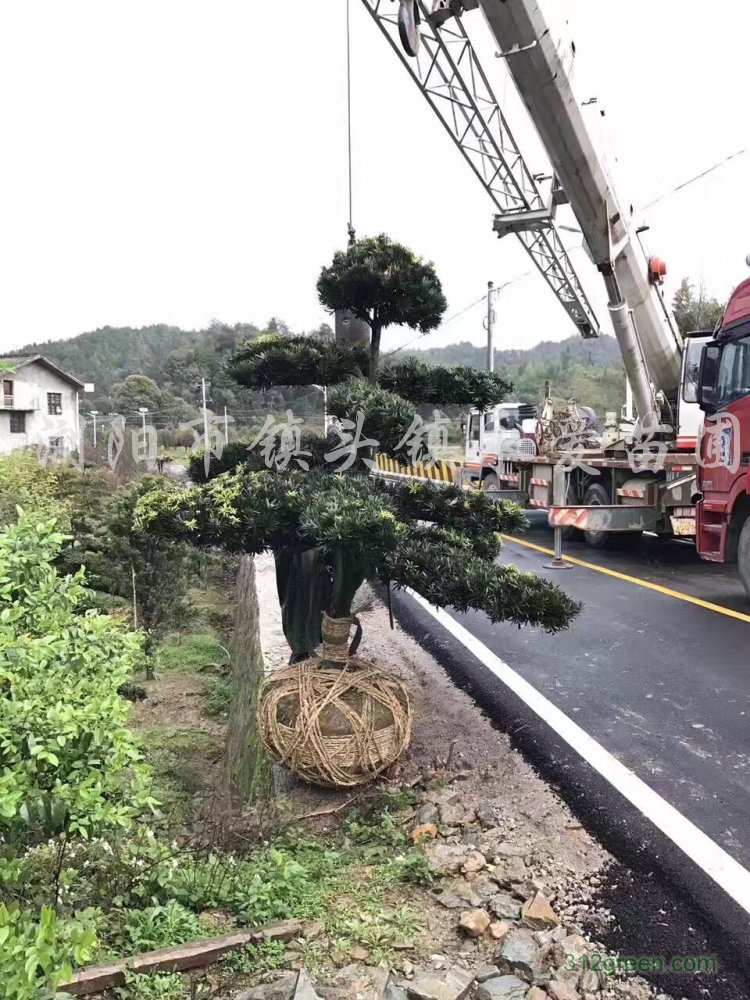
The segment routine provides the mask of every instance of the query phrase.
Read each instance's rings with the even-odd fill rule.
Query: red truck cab
[[[718,562],[737,562],[739,574],[746,591],[750,597],[750,278],[735,289],[711,341],[703,347],[699,383],[699,403],[706,416],[705,426],[700,439],[700,466],[698,472],[698,494],[696,532],[698,551],[702,559]]]

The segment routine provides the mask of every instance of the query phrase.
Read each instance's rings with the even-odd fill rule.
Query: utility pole
[[[487,316],[485,321],[485,325],[487,332],[487,370],[491,372],[494,371],[494,334],[495,312],[493,304],[494,290],[494,285],[492,281],[489,281],[487,295]]]
[[[226,445],[229,439],[228,414],[226,404],[224,407],[224,439]]]
[[[93,419],[93,448],[96,449],[97,443],[97,417],[100,411],[93,410],[89,412]]]
[[[139,411],[142,417],[142,427],[144,443],[145,445],[146,437],[146,415],[148,412],[148,408],[144,407],[140,407]]]
[[[208,467],[210,460],[210,452],[209,429],[207,401],[207,387],[205,378],[201,378],[202,388],[203,417],[204,427],[204,461],[206,469],[208,475]]]
[[[324,418],[324,436],[327,438],[329,426],[329,419],[327,401],[327,385],[314,384],[314,388],[318,389],[322,394],[323,398]]]

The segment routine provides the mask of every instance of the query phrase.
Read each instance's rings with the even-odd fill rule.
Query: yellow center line
[[[566,555],[565,560],[573,564],[659,593],[703,608],[750,624],[750,615],[735,611],[659,585],[645,580]],[[554,556],[553,550],[514,536],[501,535],[505,541],[511,542],[550,556]]]

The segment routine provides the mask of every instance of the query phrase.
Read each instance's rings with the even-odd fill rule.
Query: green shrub
[[[438,877],[433,870],[426,855],[418,852],[410,852],[402,857],[395,859],[386,871],[387,876],[393,880],[421,886],[430,886],[436,881]]]
[[[60,920],[50,907],[43,907],[37,916],[14,905],[9,907],[0,902],[0,983],[4,987],[3,1000],[37,1000],[44,995],[45,988],[53,989],[70,978],[74,967],[88,964],[98,947],[94,915],[82,913],[77,920]]]
[[[70,512],[70,504],[59,496],[57,489],[57,479],[54,465],[43,465],[38,461],[36,453],[31,451],[16,451],[9,455],[0,456],[0,530],[16,522],[19,507],[38,517],[48,517],[55,516],[63,523],[67,523]]]
[[[41,839],[64,832],[88,837],[97,829],[126,826],[144,809],[155,804],[146,793],[147,773],[133,738],[126,727],[130,705],[117,694],[118,688],[128,680],[141,658],[140,639],[112,618],[92,612],[79,613],[86,594],[84,571],[62,578],[53,564],[67,538],[56,529],[54,520],[38,521],[25,517],[0,536],[0,831],[7,839]]]
[[[125,986],[115,990],[116,995],[122,1000],[182,1000],[187,995],[180,975],[176,973],[155,975],[133,973],[131,970],[125,970]]]
[[[212,853],[183,858],[172,879],[169,891],[174,898],[194,910],[221,908],[236,914],[242,923],[253,926],[277,920],[308,915],[307,906],[310,895],[314,890],[315,880],[307,866],[298,862],[290,849],[269,847],[258,851],[246,859],[227,854]]]
[[[196,914],[186,908],[175,900],[170,900],[163,905],[152,906],[139,910],[125,910],[114,914],[112,918],[113,926],[108,935],[110,945],[118,955],[130,955],[201,939],[206,935]]]

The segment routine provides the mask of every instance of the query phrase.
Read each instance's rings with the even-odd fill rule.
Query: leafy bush
[[[15,522],[18,516],[17,509],[20,507],[37,516],[44,517],[56,516],[66,524],[70,505],[59,497],[56,487],[55,466],[44,465],[39,462],[35,453],[27,451],[16,451],[9,455],[0,457],[0,529]]]
[[[162,634],[175,622],[187,614],[185,595],[195,562],[194,553],[186,546],[169,544],[151,532],[142,532],[137,529],[134,518],[136,506],[141,496],[158,487],[169,489],[170,485],[163,476],[144,476],[128,487],[118,491],[108,511],[106,520],[107,542],[104,554],[97,567],[107,589],[131,600],[134,575],[139,626],[156,637]]]
[[[194,910],[221,908],[234,912],[241,922],[251,926],[302,915],[309,915],[306,906],[316,881],[308,867],[296,860],[293,852],[282,847],[272,847],[258,852],[245,859],[223,854],[211,854],[184,859],[174,873],[169,890],[172,897]]]
[[[9,907],[0,902],[0,982],[4,988],[3,1000],[38,1000],[45,987],[54,988],[71,977],[73,967],[89,963],[97,948],[97,935],[92,915],[83,913],[75,920],[60,920],[50,907],[43,907],[38,917],[16,906]]]
[[[198,917],[191,911],[175,900],[169,900],[163,905],[158,905],[139,910],[133,909],[114,914],[113,921],[115,926],[108,935],[110,945],[120,955],[130,955],[200,939],[206,936]]]
[[[422,886],[430,886],[437,880],[437,876],[431,867],[425,854],[417,852],[411,852],[393,860],[387,875],[395,881]]]
[[[126,825],[145,808],[154,804],[145,791],[147,773],[126,723],[130,706],[116,692],[128,680],[141,657],[140,640],[112,618],[92,612],[79,613],[86,594],[84,571],[62,578],[53,565],[67,537],[56,530],[54,520],[36,522],[26,517],[0,537],[0,829],[7,837],[46,837],[64,832],[88,837],[96,829]]]

